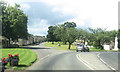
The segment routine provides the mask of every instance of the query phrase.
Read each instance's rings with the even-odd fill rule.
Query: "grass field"
[[[108,50],[103,50],[93,47],[92,48],[91,46],[90,51],[106,51]]]
[[[54,44],[51,43],[53,42],[47,42],[45,45],[45,46],[50,47],[56,47],[53,49],[60,50],[69,50],[68,48],[69,47],[68,42],[66,45],[61,42],[60,41],[59,44],[62,46],[58,46],[58,43],[58,42],[54,42]],[[70,50],[75,50],[76,50],[76,46],[75,45],[71,45],[71,49]]]
[[[53,49],[58,50],[65,50],[74,51],[76,50],[76,46],[75,45],[71,45],[71,49],[69,50],[68,47],[69,46],[67,42],[67,45],[65,45],[61,42],[60,41],[59,44],[62,46],[58,46],[58,43],[58,42],[54,42],[54,44],[50,43],[52,42],[47,42],[45,45],[45,46],[50,47],[56,47]],[[114,50],[108,50],[110,51],[106,50],[102,50],[94,47],[92,47],[91,46],[90,51],[104,51],[113,52],[117,52]],[[120,51],[120,50],[119,49],[119,51]]]
[[[54,44],[50,43],[52,42],[47,42],[45,45],[45,46],[50,47],[55,47],[56,50],[69,50],[68,48],[68,42],[67,45],[64,45],[61,41],[60,44],[62,46],[58,46],[58,42],[54,42]],[[89,51],[106,51],[104,50],[97,49],[93,47],[89,49],[91,50]],[[76,46],[75,45],[71,45],[71,49],[70,50],[74,51],[76,50]]]
[[[10,68],[15,69],[24,69],[29,66],[37,60],[37,54],[31,50],[30,49],[16,48],[9,48],[11,49],[6,48],[8,49],[4,49],[0,50],[2,51],[2,59],[3,57],[7,58],[8,57],[8,53],[9,54],[15,55],[13,54],[19,54],[20,61],[19,62],[19,66],[17,67],[10,67],[9,62],[6,67],[12,69]]]

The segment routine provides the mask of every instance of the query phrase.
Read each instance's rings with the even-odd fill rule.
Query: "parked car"
[[[85,45],[79,44],[81,45],[77,45],[76,50],[76,52],[80,51],[83,52],[81,51],[87,52],[85,51],[89,52],[89,47],[88,49],[87,45]]]
[[[36,45],[39,45],[39,43],[36,43]]]

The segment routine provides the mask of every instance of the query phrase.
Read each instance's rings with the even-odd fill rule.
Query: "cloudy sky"
[[[61,24],[68,21],[71,22],[75,22],[77,24],[77,28],[81,28],[85,29],[89,27],[94,28],[99,28],[97,27],[103,28],[107,28],[107,30],[117,30],[118,28],[118,3],[120,0],[5,0],[8,4],[13,5],[15,4],[13,3],[17,3],[21,5],[21,9],[27,14],[29,18],[28,23],[28,32],[31,34],[37,35],[46,36],[47,32],[49,26],[59,24]]]

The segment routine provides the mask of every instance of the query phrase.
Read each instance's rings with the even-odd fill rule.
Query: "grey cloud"
[[[28,2],[27,4],[31,5],[30,6],[30,10],[26,11],[27,14],[29,18],[29,25],[31,25],[35,23],[36,21],[36,19],[41,19],[42,20],[43,19],[48,21],[48,24],[53,25],[58,23],[63,22],[70,19],[74,17],[74,15],[65,15],[61,13],[63,12],[57,12],[59,11],[55,12],[54,12],[51,10],[55,7],[51,6],[50,6],[44,3],[38,2]]]
[[[40,2],[26,2],[25,4],[29,5],[31,7],[28,9],[27,10],[23,9],[26,14],[27,14],[29,19],[28,22],[28,32],[35,35],[41,34],[39,35],[46,35],[47,34],[48,26],[52,25],[56,25],[56,24],[65,22],[66,21],[75,17],[74,15],[69,15],[61,13],[63,12],[58,11],[54,12],[52,11],[54,7],[55,6],[50,6],[44,3]],[[46,22],[45,23],[43,22],[42,24],[41,20],[45,20]]]

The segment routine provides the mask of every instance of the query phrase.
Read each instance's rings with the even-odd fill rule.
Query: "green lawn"
[[[54,42],[54,44],[50,43],[52,42],[47,42],[45,45],[45,46],[50,47],[56,47],[53,49],[60,50],[69,50],[68,48],[69,47],[68,42],[66,45],[61,42],[60,41],[59,44],[62,46],[58,46],[58,43],[58,42]],[[75,50],[76,50],[76,46],[75,45],[71,45],[71,49],[70,50]]]
[[[108,50],[103,50],[93,47],[92,48],[91,46],[90,51],[106,51]]]
[[[10,68],[15,69],[24,69],[29,66],[37,60],[37,54],[31,50],[30,49],[16,48],[9,48],[11,49],[7,48],[8,49],[4,48],[6,49],[2,49],[2,57],[3,57],[7,58],[8,56],[8,54],[13,54],[11,55],[18,54],[19,54],[20,61],[19,62],[19,66],[17,67],[10,67],[9,62],[6,67],[12,69]]]
[[[97,49],[94,47],[90,48],[90,51],[102,51],[113,52],[120,52],[120,50],[105,50]]]
[[[67,45],[65,45],[61,42],[59,42],[61,46],[58,46],[58,42],[54,42],[54,44],[50,43],[52,42],[47,42],[45,45],[45,46],[50,47],[56,47],[53,49],[60,50],[65,50],[74,51],[76,50],[76,46],[75,45],[71,45],[71,49],[69,50],[68,47],[69,46],[67,42]],[[92,47],[91,46],[90,51],[107,51],[109,50],[102,50],[94,47]],[[110,50],[109,51],[114,52],[114,50]],[[115,52],[116,52],[116,51],[115,50]]]
[[[60,50],[69,50],[68,48],[69,44],[68,46],[68,42],[67,45],[64,45],[61,41],[60,44],[62,46],[58,46],[58,42],[54,42],[54,44],[50,43],[52,42],[47,42],[45,45],[45,46],[50,47],[56,47],[53,49]],[[90,51],[106,51],[104,50],[97,49],[93,47],[94,48],[90,48]],[[75,45],[71,45],[71,49],[70,50],[74,51],[76,50],[76,46]]]

